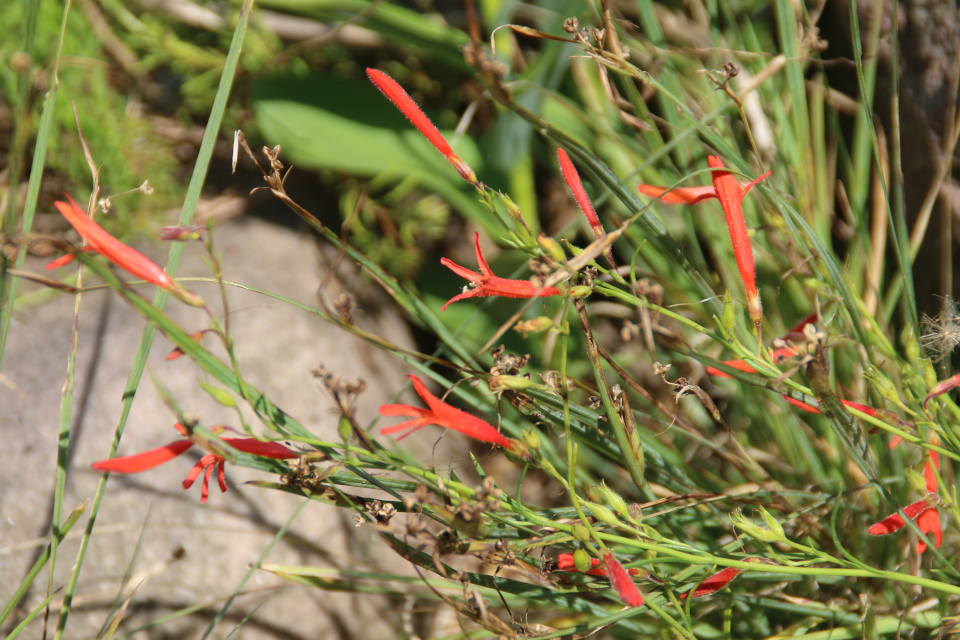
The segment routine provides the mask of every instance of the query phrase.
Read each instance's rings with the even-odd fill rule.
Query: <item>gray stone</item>
[[[212,603],[203,611],[160,626],[137,637],[196,637],[302,499],[243,484],[249,480],[276,478],[265,473],[227,466],[229,492],[221,495],[213,479],[208,504],[201,505],[198,485],[184,492],[181,481],[200,454],[192,451],[149,472],[110,478],[81,575],[66,637],[91,637],[104,622],[145,523],[144,539],[127,596],[136,588],[122,628],[128,630],[188,606]],[[6,603],[45,542],[55,476],[59,404],[66,371],[74,297],[64,294],[51,302],[17,312],[3,361],[3,374],[14,387],[0,382],[0,558],[0,603]],[[404,363],[308,313],[244,290],[230,289],[230,326],[244,378],[320,437],[336,441],[337,414],[309,371],[319,364],[347,379],[363,377],[368,385],[359,403],[359,420],[366,425],[404,383]],[[98,290],[82,296],[70,467],[64,504],[64,517],[85,499],[92,499],[101,476],[88,465],[107,456],[121,409],[121,395],[145,322],[118,298]],[[232,638],[385,638],[397,635],[398,616],[386,613],[386,599],[330,592],[295,585],[258,570],[212,637],[224,638],[245,614],[257,609]],[[312,237],[257,220],[241,219],[221,224],[216,231],[217,247],[223,252],[224,278],[271,291],[314,306],[325,263]],[[187,358],[164,361],[171,347],[165,337],[157,337],[120,446],[122,456],[176,441],[175,418],[161,400],[150,375],[162,383],[186,412],[198,414],[205,425],[239,425],[235,413],[213,402],[196,384],[206,376]],[[311,501],[266,562],[409,572],[405,564],[377,540],[372,527],[355,528],[348,513]],[[385,305],[383,309],[365,308],[357,322],[407,348],[412,344],[402,319]],[[60,550],[53,584],[60,586],[67,581],[87,518],[86,513]],[[203,313],[171,299],[166,308],[189,331],[206,327]],[[189,243],[179,275],[208,275],[199,243]],[[217,287],[202,283],[188,283],[219,313]],[[44,598],[46,572],[27,599],[28,611]],[[41,637],[41,623],[36,620],[22,637]],[[204,343],[215,348],[218,339],[208,334]],[[162,259],[164,248],[153,248],[151,256]],[[142,286],[143,294],[153,296],[153,286]],[[325,292],[331,301],[338,292],[328,288]],[[261,426],[247,413],[255,430]]]

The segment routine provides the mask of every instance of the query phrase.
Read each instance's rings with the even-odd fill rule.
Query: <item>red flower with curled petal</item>
[[[502,278],[493,274],[480,249],[479,233],[475,233],[475,249],[480,273],[474,272],[453,262],[447,258],[441,258],[441,263],[476,286],[452,298],[443,305],[441,312],[453,302],[464,299],[476,297],[498,296],[512,298],[523,298],[544,297],[562,295],[561,291],[555,287],[540,287],[528,280],[518,280]]]
[[[187,439],[170,443],[161,447],[137,454],[99,461],[92,464],[92,468],[105,472],[129,474],[145,471],[158,466],[184,453],[192,446],[200,443],[193,441],[183,424],[177,423],[174,427]],[[218,482],[221,492],[226,492],[224,465],[225,461],[223,457],[214,453],[207,453],[195,464],[183,482],[183,489],[189,489],[199,476],[201,472],[205,472],[201,492],[201,503],[206,503],[208,496],[208,484],[215,466],[218,471]],[[299,455],[276,442],[262,441],[252,438],[222,438],[223,442],[242,452],[275,459],[288,459],[295,458]],[[210,430],[215,433],[221,433],[225,428],[221,427]]]
[[[380,414],[386,416],[406,416],[414,419],[382,429],[381,434],[387,435],[407,430],[398,440],[402,439],[426,425],[433,424],[453,430],[475,439],[503,447],[517,455],[527,455],[526,447],[522,443],[505,436],[494,427],[473,415],[449,405],[430,393],[426,386],[417,376],[408,375],[416,392],[427,405],[428,409],[401,404],[382,405],[379,410]]]
[[[81,251],[94,251],[102,255],[115,264],[133,275],[163,288],[178,296],[183,301],[195,306],[202,306],[203,302],[196,294],[182,287],[160,267],[140,252],[113,237],[82,210],[69,194],[64,194],[69,202],[56,201],[55,205],[58,210],[89,245]],[[47,265],[47,269],[53,269],[69,262],[70,257],[64,256]]]

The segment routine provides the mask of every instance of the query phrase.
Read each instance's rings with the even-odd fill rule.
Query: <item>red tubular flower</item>
[[[477,177],[471,168],[455,154],[448,143],[436,127],[404,90],[394,79],[379,70],[368,68],[366,71],[369,79],[410,121],[435,147],[443,155],[465,180],[475,185],[479,184]]]
[[[557,560],[557,568],[562,571],[573,572],[578,572],[573,559],[573,554],[569,553],[561,553]],[[587,575],[602,576],[607,576],[607,570],[603,567],[599,567],[600,561],[598,558],[591,558],[592,568],[586,572]],[[640,570],[636,568],[624,569],[630,575],[635,576],[640,575]]]
[[[923,408],[926,412],[927,403],[933,398],[943,394],[960,385],[960,374],[957,374],[946,380],[940,382],[930,389],[930,391],[923,401]]]
[[[755,279],[755,269],[750,242],[742,211],[742,203],[745,193],[734,176],[726,171],[713,171],[713,183],[725,215],[738,268],[746,290],[748,310],[751,318],[759,329],[762,316],[762,309]],[[709,156],[707,165],[715,169],[724,169],[724,164],[719,156]],[[750,184],[758,182],[768,176],[768,172]]]
[[[739,574],[740,570],[732,567],[728,567],[709,577],[705,580],[694,590],[685,592],[678,597],[682,600],[688,598],[697,598],[713,594],[723,588]]]
[[[629,607],[637,607],[644,605],[644,599],[639,589],[631,579],[628,573],[616,559],[612,552],[608,550],[603,553],[604,565],[606,569],[612,586],[617,593],[622,602]]]
[[[459,300],[476,297],[498,296],[512,298],[521,298],[544,297],[562,295],[561,291],[554,287],[539,287],[530,281],[526,280],[516,280],[497,277],[492,271],[483,256],[480,248],[479,233],[475,233],[475,249],[480,273],[473,272],[466,268],[458,265],[446,258],[441,258],[441,263],[459,275],[477,286],[450,299],[441,309],[442,312],[451,303]]]
[[[178,347],[176,347],[168,353],[165,359],[168,361],[174,360],[184,355],[184,352]],[[195,341],[199,342],[199,341],[206,333],[216,331],[208,328],[191,333],[189,337]]]
[[[137,454],[99,461],[92,464],[92,468],[105,472],[124,474],[136,473],[154,468],[184,453],[196,443],[191,439],[187,439],[170,443],[161,447]],[[226,492],[224,469],[225,458],[210,452],[201,458],[188,474],[182,485],[185,490],[190,488],[201,472],[205,470],[201,495],[201,503],[206,503],[208,495],[208,484],[214,467],[218,467],[218,481],[221,492]],[[285,459],[296,458],[298,454],[275,442],[265,442],[250,438],[222,438],[223,442],[240,451],[259,456],[277,459]],[[174,427],[183,435],[189,438],[188,431],[178,422]]]
[[[526,449],[522,443],[505,436],[494,427],[474,416],[442,401],[429,392],[426,386],[417,376],[408,375],[416,392],[427,405],[428,409],[399,404],[382,405],[379,410],[380,414],[386,416],[403,416],[415,418],[399,424],[381,429],[381,434],[387,435],[406,430],[398,439],[402,439],[428,424],[433,424],[456,431],[475,439],[503,447],[518,455],[526,455]]]
[[[745,195],[759,182],[769,176],[771,172],[766,173],[742,187],[733,175],[724,170],[724,164],[719,156],[708,156],[708,166],[721,171],[713,171],[712,177],[713,187],[679,188],[668,191],[663,188],[650,185],[639,185],[640,193],[654,197],[661,196],[661,201],[670,204],[696,204],[709,198],[718,198],[725,215],[733,246],[736,262],[746,290],[748,310],[752,319],[759,329],[762,316],[762,308],[755,280],[755,268],[749,238],[742,211],[742,202]]]
[[[598,239],[603,239],[606,235],[587,194],[584,189],[576,168],[563,148],[558,148],[557,154],[562,176],[571,192],[588,221]],[[617,266],[612,255],[612,250],[608,247],[604,254],[612,267],[616,270]]]
[[[56,201],[55,206],[80,235],[89,245],[84,251],[95,251],[133,275],[170,291],[189,304],[200,306],[204,303],[196,294],[182,287],[161,268],[140,252],[124,244],[112,236],[84,212],[69,195],[65,194],[69,202]],[[57,268],[70,260],[63,257],[47,265],[48,269]]]

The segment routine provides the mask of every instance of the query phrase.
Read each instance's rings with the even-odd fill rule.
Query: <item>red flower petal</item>
[[[612,586],[617,593],[622,602],[629,607],[637,607],[644,604],[644,598],[636,585],[632,580],[628,574],[610,551],[604,552],[604,566],[607,570],[610,581]]]
[[[916,523],[921,531],[929,537],[932,533],[936,549],[941,547],[943,535],[940,523],[939,510],[935,507],[923,511],[917,518]],[[926,549],[927,545],[922,540],[918,540],[917,547],[918,553],[923,553]]]
[[[678,599],[697,598],[712,594],[724,587],[738,575],[740,570],[732,567],[728,567],[704,580],[692,593],[689,591],[680,595]]]
[[[681,205],[691,205],[696,204],[705,200],[718,197],[716,190],[713,186],[699,187],[676,187],[670,190],[664,187],[660,187],[646,184],[640,184],[638,190],[643,194],[655,198],[659,196],[659,201],[664,204]]]
[[[279,459],[289,459],[298,457],[299,454],[295,453],[279,443],[270,441],[261,441],[254,438],[223,438],[224,442],[240,451],[264,457]]]
[[[369,78],[377,87],[444,156],[465,180],[473,184],[479,183],[476,176],[470,167],[454,153],[451,147],[436,127],[400,85],[388,75],[376,69],[368,68],[366,71]]]
[[[171,443],[161,447],[137,454],[121,457],[117,457],[92,463],[92,468],[102,471],[124,474],[131,474],[151,469],[164,463],[183,453],[193,445],[188,439]]]
[[[877,523],[871,526],[867,531],[872,535],[879,536],[888,535],[898,531],[905,526],[905,521],[896,513],[889,516]],[[931,507],[928,501],[925,499],[910,504],[903,509],[904,513],[911,519],[916,518],[925,511],[936,507]]]

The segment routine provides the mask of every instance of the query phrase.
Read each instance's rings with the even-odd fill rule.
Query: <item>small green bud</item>
[[[489,382],[489,386],[492,391],[507,390],[524,390],[542,386],[523,376],[505,375],[498,375],[490,378]]]
[[[771,520],[776,524],[776,528],[766,528],[758,525],[750,519],[745,517],[739,510],[731,515],[731,520],[734,526],[741,530],[744,534],[763,542],[781,542],[786,540],[782,528],[761,506],[761,514],[764,518],[765,522],[769,525]]]
[[[338,422],[337,431],[342,440],[347,441],[351,436],[353,432],[352,426],[349,420],[345,417],[341,417]]]
[[[590,295],[593,291],[591,287],[583,285],[578,285],[567,288],[567,295],[572,298],[584,298]]]
[[[585,543],[590,540],[590,534],[588,529],[584,526],[579,524],[573,526],[571,534],[574,539],[580,542]]]
[[[541,234],[537,237],[537,241],[540,247],[545,253],[558,262],[563,262],[566,260],[566,256],[562,247],[554,238]]]
[[[537,333],[545,331],[552,328],[554,324],[553,320],[548,317],[542,316],[533,319],[520,321],[512,328],[518,332],[524,334],[524,338],[530,333]]]
[[[786,538],[783,528],[779,521],[762,506],[759,506],[760,514],[765,523],[770,530],[777,535],[778,539],[785,540]]]
[[[727,289],[724,296],[724,301],[722,313],[722,324],[729,334],[733,334],[736,322],[736,317],[737,313],[736,306],[731,293],[729,289]]]
[[[912,364],[915,368],[919,368],[920,360],[920,347],[913,330],[913,326],[909,324],[901,331],[901,339],[908,362]]]
[[[541,441],[539,436],[533,429],[528,429],[523,431],[521,438],[522,441],[527,448],[531,450],[539,450],[541,446]]]
[[[579,572],[586,573],[592,569],[592,563],[590,555],[582,549],[578,549],[574,551],[573,556],[574,565]]]
[[[620,522],[612,511],[602,505],[591,503],[587,503],[585,502],[594,516],[600,521],[612,526],[621,526]]]
[[[233,408],[237,406],[234,398],[229,392],[223,389],[201,381],[199,383],[202,389],[208,393],[217,403],[223,406]]]
[[[927,493],[926,480],[922,474],[911,468],[907,468],[905,471],[905,476],[907,481],[914,490],[918,493],[924,494]]]
[[[871,366],[863,373],[872,383],[874,388],[880,396],[894,404],[899,406],[902,404],[896,387],[890,379],[876,367]]]
[[[602,481],[598,488],[607,504],[617,513],[625,517],[629,517],[629,510],[626,501],[617,493],[611,489]]]
[[[500,193],[501,201],[502,201],[507,212],[514,220],[520,221],[523,219],[521,208],[515,203],[512,200],[508,195]]]

